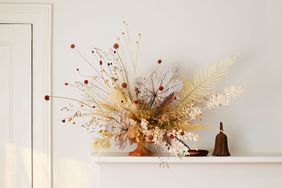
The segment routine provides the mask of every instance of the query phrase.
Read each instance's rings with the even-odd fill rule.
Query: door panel
[[[32,48],[31,43],[31,39],[32,29],[30,24],[0,24],[0,106],[0,155],[0,188],[32,188],[32,105],[32,65],[31,52]]]

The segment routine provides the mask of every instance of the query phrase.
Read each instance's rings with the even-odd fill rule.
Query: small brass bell
[[[227,137],[223,132],[223,124],[224,123],[220,122],[220,131],[217,135],[215,141],[215,145],[214,150],[212,154],[214,156],[230,156],[230,154],[228,148],[228,144]]]

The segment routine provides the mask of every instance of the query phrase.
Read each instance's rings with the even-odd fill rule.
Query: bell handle
[[[224,123],[220,122],[220,132],[223,132],[223,124]]]

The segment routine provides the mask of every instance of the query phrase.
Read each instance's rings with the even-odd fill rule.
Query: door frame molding
[[[20,4],[0,3],[0,23],[11,23],[9,24],[18,23],[27,23],[32,25],[33,38],[32,45],[32,64],[33,69],[32,78],[33,95],[32,132],[32,155],[33,159],[32,172],[32,188],[52,188],[52,148],[51,103],[44,101],[44,96],[47,94],[51,94],[51,62],[52,58],[51,54],[52,36],[52,4]]]

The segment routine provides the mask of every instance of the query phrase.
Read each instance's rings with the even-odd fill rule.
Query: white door
[[[32,57],[31,59],[32,51],[32,28],[30,24],[0,24],[0,188],[32,188]]]

